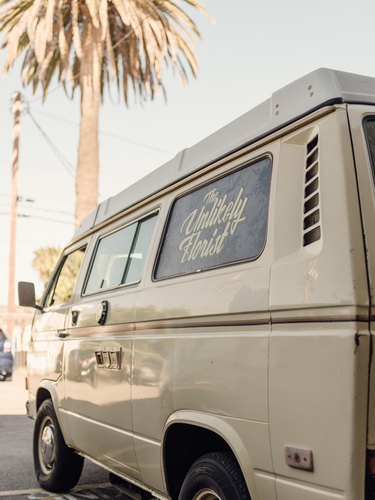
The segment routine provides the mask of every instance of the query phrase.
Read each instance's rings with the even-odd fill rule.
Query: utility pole
[[[22,107],[21,96],[20,92],[15,92],[12,97],[12,110],[14,119],[13,123],[12,144],[13,142],[12,157],[12,188],[11,199],[10,224],[9,266],[8,289],[7,327],[7,334],[12,337],[15,324],[15,274],[16,252],[16,232],[17,212],[18,190],[19,147],[20,127],[20,119]]]

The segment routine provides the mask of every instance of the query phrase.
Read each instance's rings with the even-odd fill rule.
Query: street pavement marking
[[[0,493],[0,497],[13,496],[30,494],[37,493],[41,493],[46,490],[38,489],[29,489],[27,490],[21,490],[1,491]]]
[[[33,488],[35,489],[3,491],[0,491],[0,497],[7,497],[25,495],[32,495],[40,493],[45,494],[49,493],[45,490],[40,488]],[[72,493],[76,492],[79,493],[79,491],[89,489],[95,489],[100,488],[113,487],[112,483],[99,483],[101,484],[80,485],[72,490]],[[67,500],[68,494],[56,494],[53,496],[45,496],[42,498],[46,499],[52,499],[63,498]],[[76,498],[71,496],[70,498]]]

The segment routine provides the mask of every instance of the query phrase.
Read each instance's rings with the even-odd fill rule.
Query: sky
[[[105,96],[100,115],[100,201],[117,193],[173,157],[182,149],[189,147],[271,96],[272,92],[319,67],[324,67],[375,76],[375,61],[373,53],[373,21],[375,17],[375,2],[370,0],[316,0],[312,3],[301,0],[232,0],[202,0],[215,22],[201,15],[195,17],[204,39],[197,43],[196,52],[200,67],[198,78],[181,87],[180,80],[167,72],[164,80],[167,93],[167,102],[161,94],[154,101],[142,104],[130,102],[128,109],[113,90],[112,98]],[[74,172],[78,146],[79,98],[69,99],[57,83],[51,85],[51,91],[43,104],[40,93],[33,95],[30,88],[21,87],[18,65],[0,80],[0,306],[7,303],[9,249],[12,131],[11,97],[14,91],[21,91],[25,105],[21,118],[20,155],[18,190],[19,197],[17,225],[16,280],[34,281],[40,294],[42,286],[32,266],[34,251],[41,246],[64,246],[72,237],[74,230]],[[3,50],[0,54],[0,68],[4,63],[6,55]]]

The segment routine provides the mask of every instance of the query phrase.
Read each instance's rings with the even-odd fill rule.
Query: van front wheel
[[[251,500],[241,471],[235,459],[229,453],[213,452],[200,457],[192,466],[188,472],[182,485],[178,500],[231,500],[235,499],[242,500]]]
[[[45,489],[54,492],[63,492],[68,491],[76,485],[79,480],[82,471],[84,459],[65,444],[51,400],[45,400],[40,407],[35,422],[33,441],[33,446],[34,466],[38,483]]]

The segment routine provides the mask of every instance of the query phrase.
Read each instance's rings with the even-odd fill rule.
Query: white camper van
[[[19,283],[20,305],[36,307],[28,365],[28,415],[35,419],[34,458],[38,482],[49,491],[65,491],[77,484],[85,457],[159,499],[193,500],[368,500],[375,497],[375,368],[373,359],[375,248],[375,79],[321,68],[274,93],[270,99],[176,157],[120,194],[103,202],[81,226],[67,246],[38,306],[32,283]]]

